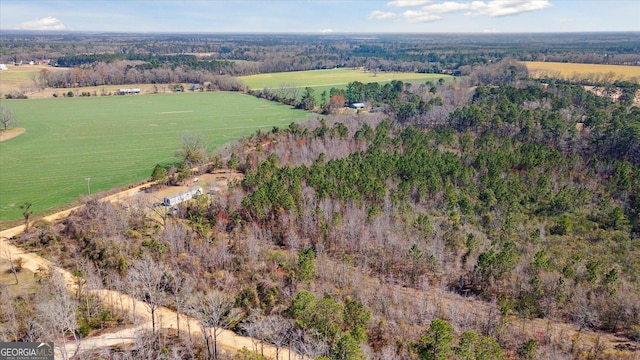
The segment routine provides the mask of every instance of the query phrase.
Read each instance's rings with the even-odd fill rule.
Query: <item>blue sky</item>
[[[351,32],[377,33],[398,32],[462,32],[467,33],[502,32],[640,31],[640,0],[469,0],[411,0],[377,1],[362,0],[352,1],[326,0],[213,0],[191,1],[156,0],[113,0],[109,1],[87,0],[0,0],[0,31],[13,29],[138,32],[205,32],[209,33],[228,32],[344,33]]]

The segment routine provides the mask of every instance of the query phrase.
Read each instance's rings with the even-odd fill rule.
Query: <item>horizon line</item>
[[[261,32],[239,31],[153,31],[126,31],[104,30],[48,30],[26,29],[0,29],[0,37],[3,32],[20,33],[54,34],[77,33],[100,34],[192,34],[215,35],[221,34],[225,35],[230,34],[253,35],[316,35],[320,36],[343,35],[351,35],[355,34],[362,35],[410,35],[441,34],[488,35],[530,34],[528,35],[545,34],[600,34],[623,33],[640,33],[640,30],[623,30],[601,31],[538,31],[534,32],[528,31],[515,31],[511,32],[491,31],[467,32],[438,31],[422,32],[415,31],[395,32],[388,32],[346,31],[342,32],[338,31],[323,32],[321,31],[303,31],[299,32],[283,31],[269,31]]]

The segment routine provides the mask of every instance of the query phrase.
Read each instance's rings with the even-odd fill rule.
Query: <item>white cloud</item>
[[[439,3],[426,6],[422,8],[425,11],[433,12],[438,13],[445,13],[457,11],[467,10],[471,8],[472,4],[470,3],[448,2],[442,2],[444,3]]]
[[[332,33],[335,31],[332,29],[323,29],[319,31],[321,32],[319,33],[325,34]]]
[[[418,11],[408,10],[403,13],[403,17],[407,19],[410,23],[420,23],[431,22],[436,21],[441,19],[441,16],[434,15],[424,11]]]
[[[401,15],[410,22],[415,23],[435,21],[441,19],[440,14],[465,11],[465,15],[470,16],[477,16],[500,17],[520,14],[526,12],[544,9],[551,6],[550,0],[494,0],[482,1],[478,0],[474,1],[447,1],[434,3],[432,0],[397,0],[386,3],[390,7],[415,7],[415,10],[407,10]],[[368,15],[370,19],[375,19],[382,20],[396,18],[398,15],[392,12],[385,12],[377,10]]]
[[[433,1],[431,0],[397,0],[393,1],[390,1],[387,5],[387,6],[396,7],[416,7],[425,5],[429,4]]]
[[[551,6],[549,0],[492,0],[487,2],[479,1],[474,1],[471,3],[469,15],[482,15],[492,17],[499,17],[519,14],[525,12],[540,10]]]
[[[379,10],[375,10],[370,13],[369,18],[372,19],[384,20],[388,19],[392,19],[397,17],[399,16],[395,13],[391,12],[384,12]]]
[[[19,28],[23,30],[68,30],[67,26],[62,23],[59,19],[52,17],[46,17],[38,20],[28,21],[21,24]]]

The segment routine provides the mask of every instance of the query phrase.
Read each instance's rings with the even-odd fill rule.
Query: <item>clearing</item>
[[[613,82],[617,80],[625,80],[637,83],[640,83],[640,66],[609,65],[603,64],[585,64],[571,63],[549,62],[524,62],[532,77],[549,77],[566,80],[577,81],[582,81],[586,80],[596,82],[600,81]]]
[[[310,87],[329,87],[331,86],[341,88],[352,82],[358,81],[364,83],[370,83],[374,82],[385,83],[393,80],[410,81],[420,81],[424,82],[429,81],[436,82],[441,78],[447,80],[452,79],[452,76],[443,74],[410,73],[388,72],[376,72],[366,71],[362,69],[354,69],[341,68],[337,69],[319,70],[273,73],[263,74],[239,77],[239,79],[249,86],[251,89],[258,90],[265,88],[276,88],[283,87],[288,88],[295,87],[299,88]]]

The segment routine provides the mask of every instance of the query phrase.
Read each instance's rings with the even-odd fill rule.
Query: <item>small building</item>
[[[8,68],[6,64],[0,64],[0,71],[7,70],[8,70]]]
[[[352,103],[348,106],[351,108],[356,109],[363,109],[367,106],[363,103]]]
[[[165,197],[162,204],[166,206],[173,206],[194,198],[195,197],[204,193],[202,187],[193,187],[193,188],[178,194],[169,197]]]
[[[194,92],[196,91],[200,91],[201,87],[200,88],[200,84],[194,83],[189,86],[189,90]]]
[[[142,91],[138,88],[122,88],[118,90],[118,92],[120,95],[133,94],[137,94],[141,92]]]

